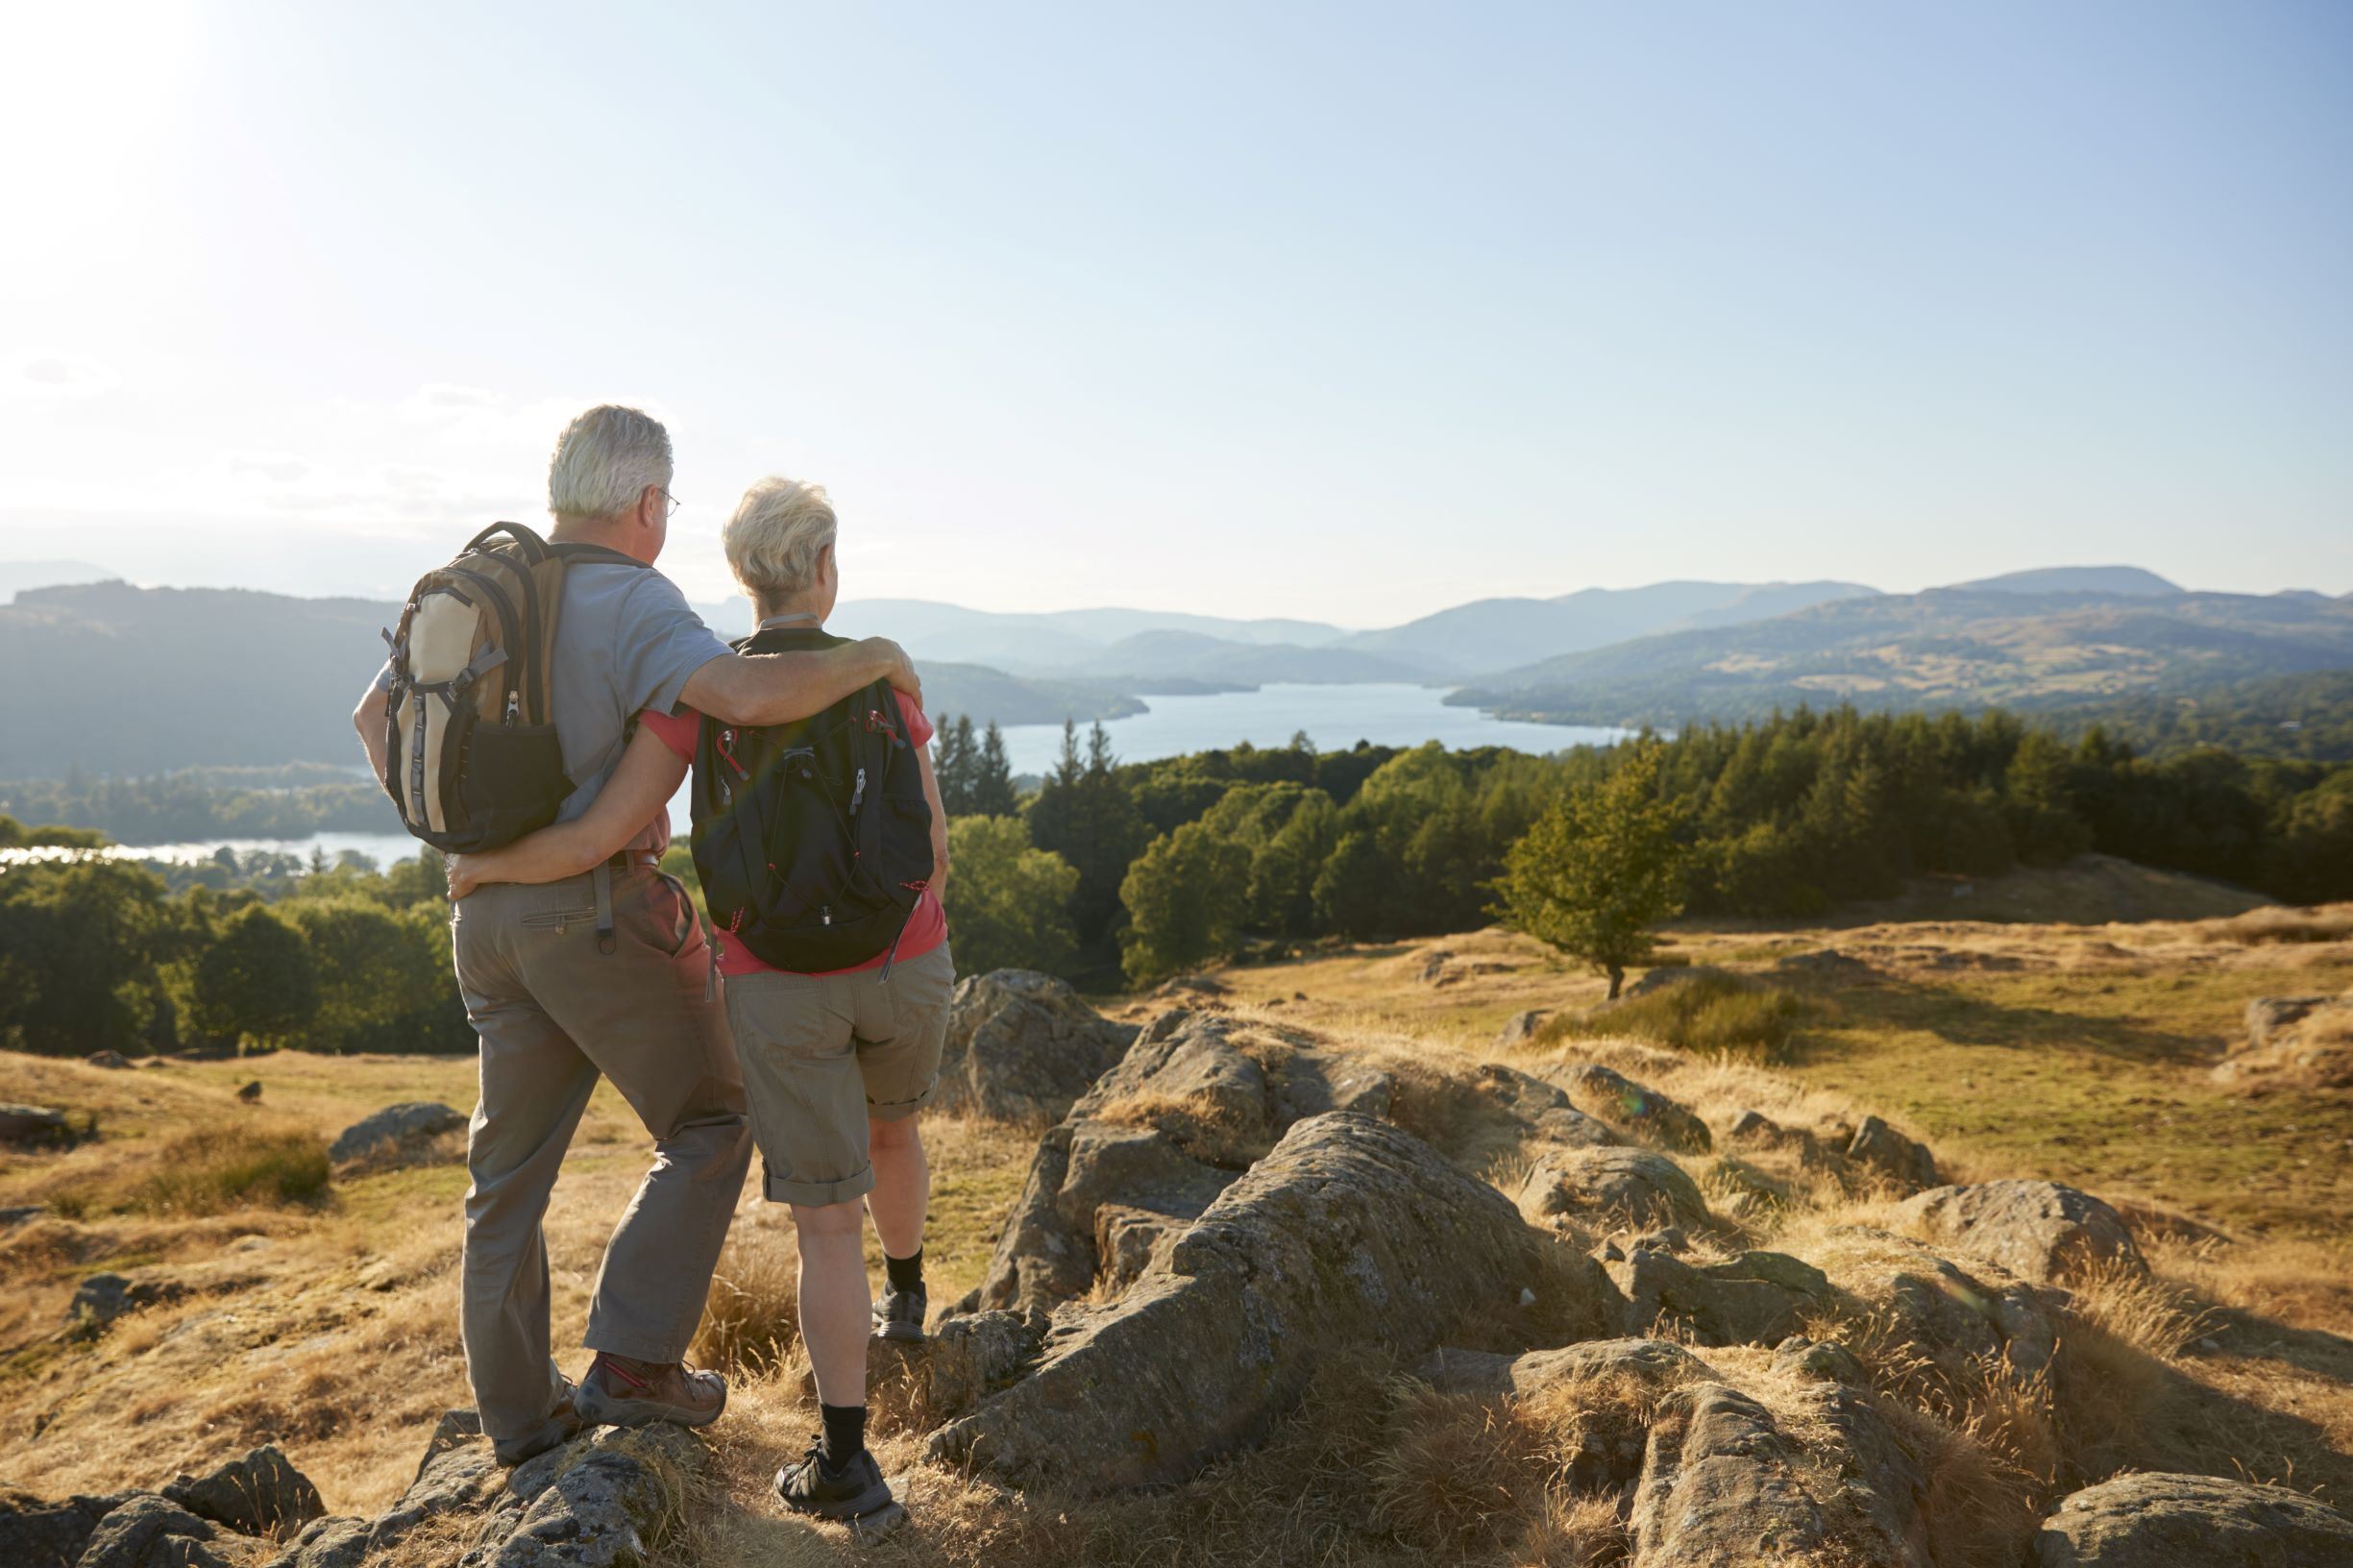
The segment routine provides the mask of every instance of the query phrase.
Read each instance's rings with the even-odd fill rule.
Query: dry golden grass
[[[1570,1016],[1599,1001],[1602,984],[1510,933],[1483,932],[1226,974],[1238,1041],[1276,1076],[1292,1050],[1338,1053],[1392,1074],[1396,1120],[1502,1188],[1525,1172],[1530,1153],[1476,1062],[1596,1061],[1669,1094],[1721,1128],[1745,1108],[1829,1139],[1872,1112],[1930,1141],[1948,1176],[2046,1175],[2081,1184],[2131,1212],[2156,1279],[2105,1274],[2072,1284],[2057,1363],[2045,1379],[1925,1352],[1866,1309],[1818,1325],[1862,1356],[1883,1414],[1921,1474],[1937,1568],[2009,1561],[2025,1521],[2062,1489],[2122,1466],[2243,1473],[2353,1500],[2353,1246],[2342,1233],[2353,1109],[2342,1095],[2250,1107],[2207,1085],[2205,1067],[2252,995],[2353,986],[2353,943],[2246,937],[2251,919],[2224,922],[2039,928],[1946,919],[1814,931],[1678,931],[1677,957],[1761,975],[1779,958],[1836,945],[1866,969],[1775,971],[1765,983],[1802,1000],[1778,1066],[1641,1036],[1600,1038],[1563,1024],[1549,1041],[1498,1051],[1496,1029],[1530,1007]],[[234,1175],[255,1139],[320,1139],[396,1099],[472,1103],[472,1060],[286,1056],[126,1072],[0,1056],[0,1096],[95,1112],[102,1137],[73,1151],[0,1157],[0,1205],[65,1198],[80,1217],[49,1216],[0,1235],[0,1475],[47,1495],[152,1483],[266,1440],[282,1442],[340,1512],[380,1509],[408,1482],[424,1434],[443,1409],[467,1402],[453,1307],[462,1169],[450,1164],[341,1171],[320,1202],[288,1201],[275,1178]],[[1410,1389],[1376,1361],[1329,1368],[1261,1450],[1219,1462],[1190,1486],[1091,1503],[1016,1493],[919,1465],[920,1430],[877,1416],[878,1454],[916,1509],[905,1532],[862,1553],[839,1530],[779,1517],[765,1488],[817,1424],[798,1379],[792,1232],[784,1212],[746,1199],[695,1355],[736,1378],[706,1492],[678,1477],[676,1517],[655,1548],[665,1568],[816,1563],[1321,1565],[1613,1563],[1626,1555],[1623,1482],[1654,1395],[1596,1386],[1493,1404]],[[1891,1248],[1892,1195],[1845,1188],[1793,1146],[1687,1159],[1727,1228],[1704,1244],[1764,1246],[1821,1261],[1841,1249]],[[645,1167],[646,1140],[618,1096],[599,1090],[547,1219],[559,1358],[576,1371],[578,1333],[606,1233]],[[946,1116],[926,1119],[936,1195],[927,1249],[936,1299],[974,1285],[1028,1163],[1037,1130]],[[1480,1349],[1563,1343],[1603,1332],[1577,1282],[1585,1237],[1556,1240],[1532,1309],[1495,1308],[1450,1337]],[[190,1294],[78,1341],[54,1335],[66,1296],[91,1271],[154,1266],[197,1282]],[[1697,1348],[1802,1433],[1812,1408],[1763,1349]],[[1215,1105],[1114,1107],[1209,1145],[1243,1135]],[[405,1543],[403,1561],[444,1562],[465,1544],[459,1526]],[[156,1183],[174,1164],[229,1173],[170,1189]],[[258,1110],[232,1097],[252,1077],[266,1086]],[[1424,982],[1433,944],[1455,954]]]
[[[2229,919],[2204,922],[2197,930],[2206,940],[2249,944],[2280,943],[2330,943],[2353,940],[2353,905],[2337,904],[2306,908],[2269,905]]]

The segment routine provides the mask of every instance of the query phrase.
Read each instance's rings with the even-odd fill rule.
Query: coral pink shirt
[[[946,925],[944,909],[935,891],[922,892],[895,949],[896,959],[905,960],[929,952],[946,941]],[[648,710],[639,714],[639,724],[652,731],[671,750],[691,763],[696,750],[701,715],[688,708],[674,715]],[[723,975],[779,972],[751,954],[723,928],[717,931],[719,971]],[[919,747],[929,744],[935,728],[909,696],[895,691],[912,743]],[[887,952],[859,965],[825,973],[851,973],[879,968],[891,954]]]

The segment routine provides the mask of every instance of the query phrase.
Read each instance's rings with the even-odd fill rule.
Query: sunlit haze
[[[1898,591],[2031,566],[2128,560],[2197,588],[2353,590],[2353,10],[2330,4],[2135,4],[2048,6],[1166,7],[19,6],[9,11],[0,294],[0,560],[85,559],[141,581],[387,596],[493,516],[539,517],[547,453],[565,417],[592,401],[640,402],[672,424],[684,502],[664,565],[698,598],[724,591],[717,528],[746,481],[773,470],[824,481],[843,511],[846,596],[930,598],[1004,610],[1117,604],[1385,625],[1473,598],[1687,578],[1856,580]]]

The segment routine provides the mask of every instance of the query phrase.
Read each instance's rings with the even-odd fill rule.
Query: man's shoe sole
[[[593,1384],[582,1384],[575,1396],[575,1409],[588,1424],[623,1427],[634,1427],[665,1423],[699,1429],[717,1420],[727,1405],[723,1385],[718,1406],[706,1411],[652,1401],[612,1398],[596,1389]]]
[[[570,1441],[585,1429],[586,1423],[578,1416],[576,1403],[574,1415],[567,1417],[551,1418],[538,1433],[527,1438],[493,1442],[494,1457],[502,1466],[514,1467]]]
[[[885,1321],[878,1324],[873,1335],[874,1338],[908,1343],[922,1343],[929,1337],[919,1325],[895,1321]]]
[[[878,1478],[873,1486],[850,1499],[820,1504],[801,1503],[787,1495],[784,1488],[791,1465],[779,1470],[772,1481],[772,1492],[788,1510],[797,1514],[849,1524],[862,1532],[893,1528],[904,1518],[904,1507],[895,1502],[887,1482]]]

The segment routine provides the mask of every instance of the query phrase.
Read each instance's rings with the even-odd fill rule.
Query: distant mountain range
[[[1447,698],[1516,717],[1582,723],[1677,723],[1700,719],[1752,717],[1777,708],[1846,701],[1871,708],[2008,706],[2028,711],[2092,704],[2126,696],[2189,694],[2245,679],[2353,667],[2353,600],[2303,593],[2252,596],[2191,593],[2139,583],[2119,593],[2004,587],[1989,584],[1829,602],[1749,625],[1661,634],[1538,662],[1475,682]]]
[[[1849,583],[1765,584],[1673,582],[1628,590],[1589,589],[1553,599],[1496,599],[1473,601],[1390,628],[1357,632],[1319,623],[1273,620],[1245,621],[1127,609],[1084,610],[1032,615],[993,613],[921,600],[852,600],[840,606],[831,625],[848,635],[892,635],[919,658],[973,661],[1025,675],[1085,675],[1113,682],[1180,678],[1238,687],[1282,682],[1412,681],[1449,685],[1478,674],[1678,627],[1746,623],[1838,598],[1875,594],[1875,590]],[[721,613],[748,624],[748,608]]]
[[[1006,615],[915,600],[848,601],[837,611],[833,630],[896,637],[918,657],[932,710],[1013,724],[1118,717],[1162,695],[1244,689],[1270,682],[1411,682],[1460,687],[1449,699],[1516,717],[1596,724],[1677,723],[1844,700],[1870,707],[2005,706],[2048,710],[2132,698],[2214,692],[2229,684],[2353,667],[2353,596],[2194,594],[2137,567],[2032,570],[1907,596],[1839,581],[1749,584],[1680,581],[1541,599],[1485,599],[1382,630],[1115,608]],[[0,588],[19,583],[0,621],[0,776],[309,761],[344,763],[356,756],[344,716],[381,650],[376,630],[395,619],[396,605],[359,599],[306,600],[244,590],[143,589],[118,581],[35,587],[25,581],[45,573],[105,574],[84,562],[0,563]],[[740,600],[700,607],[723,633],[749,629],[749,606]]]

